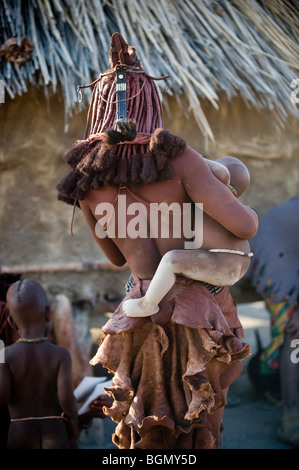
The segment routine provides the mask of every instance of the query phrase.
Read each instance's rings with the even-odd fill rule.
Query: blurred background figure
[[[6,294],[11,284],[21,279],[21,274],[0,274],[0,340],[2,341],[4,346],[8,346],[14,343],[19,337],[19,333],[10,325],[9,320],[9,311],[6,302]],[[0,449],[6,449],[7,438],[9,425],[10,421],[10,417],[7,406],[0,406]]]
[[[298,304],[299,292],[299,197],[295,197],[269,210],[261,220],[258,232],[251,242],[252,249],[254,254],[250,275],[252,283],[256,290],[263,298],[270,315],[271,333],[271,342],[264,347],[259,343],[258,353],[249,361],[249,376],[258,390],[271,396],[276,400],[282,400],[282,415],[281,424],[278,432],[280,439],[297,448],[299,447],[299,363],[294,358],[294,340],[299,340],[299,308]]]

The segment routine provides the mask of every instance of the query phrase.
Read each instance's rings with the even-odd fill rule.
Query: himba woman
[[[257,229],[257,216],[253,210],[243,205],[213,173],[205,159],[178,137],[163,129],[161,104],[154,79],[144,71],[133,47],[129,47],[120,34],[116,33],[111,37],[110,69],[99,77],[94,86],[84,140],[77,141],[64,157],[72,170],[58,185],[59,200],[80,206],[95,240],[112,263],[119,266],[127,264],[132,273],[132,283],[124,300],[143,297],[163,255],[172,250],[183,250],[185,241],[184,234],[175,237],[172,229],[177,220],[176,216],[169,217],[169,237],[152,236],[150,224],[151,204],[164,202],[169,206],[175,202],[182,208],[192,200],[203,205],[203,249],[216,248],[234,248],[238,239],[241,249],[245,250],[242,244],[254,235]],[[112,406],[104,412],[118,423],[112,440],[121,449],[210,449],[219,447],[222,417],[228,388],[242,370],[241,360],[251,354],[249,345],[242,343],[243,331],[237,315],[236,306],[227,288],[212,290],[200,282],[177,276],[177,281],[159,305],[159,312],[149,317],[127,317],[122,308],[123,301],[103,328],[104,338],[91,364],[100,364],[114,374],[112,387],[106,390],[113,400]],[[137,201],[142,206],[146,236],[130,237],[123,227],[134,224],[134,205]],[[113,210],[104,216],[99,208],[108,203]],[[125,196],[126,205],[123,213],[119,214],[121,197]],[[183,209],[178,216],[185,215]]]

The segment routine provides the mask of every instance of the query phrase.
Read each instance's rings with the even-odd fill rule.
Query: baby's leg
[[[235,254],[219,253],[212,253],[205,250],[172,250],[164,255],[159,265],[148,289],[144,297],[139,299],[131,299],[124,302],[123,308],[126,315],[132,317],[143,317],[153,315],[159,311],[158,305],[163,298],[175,283],[177,273],[185,276],[190,279],[202,281],[219,286],[230,286],[236,283],[245,273],[249,265],[249,258]]]
[[[159,307],[158,305],[163,298],[175,283],[177,270],[179,267],[176,263],[175,256],[176,250],[168,252],[162,257],[154,276],[144,297],[137,299],[130,299],[124,302],[122,307],[126,315],[130,317],[144,317],[153,315],[159,311]]]
[[[175,251],[175,269],[177,274],[181,274],[190,279],[201,281],[217,286],[232,286],[244,276],[249,266],[250,258],[238,254],[228,253],[210,252],[206,250],[198,249],[200,250],[195,250]],[[179,272],[177,269],[179,266]]]

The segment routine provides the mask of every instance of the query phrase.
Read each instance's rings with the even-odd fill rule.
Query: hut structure
[[[145,0],[141,2],[128,0],[3,0],[0,4],[0,199],[0,234],[1,240],[0,263],[2,272],[16,271],[38,280],[54,295],[63,293],[68,296],[73,304],[87,302],[94,306],[106,301],[116,301],[123,296],[128,271],[113,268],[92,240],[80,210],[76,212],[73,237],[69,227],[72,209],[57,200],[56,184],[68,172],[62,156],[70,144],[83,137],[90,91],[82,89],[82,101],[78,100],[77,86],[92,83],[108,66],[108,56],[111,34],[119,31],[129,44],[135,46],[146,71],[153,76],[170,75],[168,86],[159,88],[164,105],[164,127],[181,136],[200,153],[212,159],[224,155],[235,155],[246,163],[251,173],[251,187],[243,197],[244,202],[254,207],[262,214],[273,206],[298,194],[299,172],[298,162],[299,150],[298,126],[299,110],[299,9],[297,1],[275,0],[172,0]]]

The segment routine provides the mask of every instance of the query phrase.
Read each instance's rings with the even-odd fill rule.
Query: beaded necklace
[[[48,338],[46,337],[37,337],[35,338],[20,338],[16,341],[18,342],[33,343],[40,343],[46,341],[48,341]]]
[[[235,197],[238,197],[238,195],[237,191],[234,187],[229,184],[228,186],[230,190],[231,190]]]

